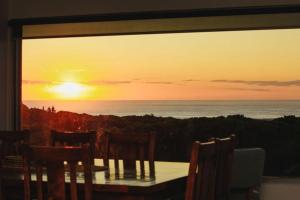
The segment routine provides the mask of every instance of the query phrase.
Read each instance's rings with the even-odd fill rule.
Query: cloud
[[[150,84],[173,84],[173,82],[167,81],[147,81],[149,82],[145,82],[143,83]]]
[[[244,84],[249,85],[266,86],[274,86],[278,87],[295,86],[300,86],[300,80],[282,81],[255,81],[237,80],[213,80],[210,82],[223,83],[229,83]]]
[[[256,88],[241,88],[231,87],[229,88],[224,88],[230,90],[246,91],[252,91],[263,92],[267,92],[272,91],[268,89]]]
[[[181,81],[188,82],[197,82],[202,80],[194,79],[185,79],[187,80],[183,80]]]
[[[116,85],[125,84],[129,84],[133,82],[131,81],[126,81],[128,80],[123,81],[107,80],[98,80],[94,81],[85,82],[86,84],[99,85]]]
[[[54,83],[50,81],[36,80],[22,80],[22,83],[25,84],[37,85],[40,84],[50,84]]]
[[[173,82],[169,81],[147,81],[141,82],[138,80],[96,80],[92,81],[80,82],[81,84],[92,85],[119,85],[135,83],[153,84],[173,84]],[[58,84],[63,82],[56,82],[37,80],[23,80],[22,83],[25,84]]]

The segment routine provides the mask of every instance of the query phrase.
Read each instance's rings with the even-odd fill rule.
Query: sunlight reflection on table
[[[117,176],[114,168],[114,164],[113,160],[110,160],[110,166],[109,170],[93,171],[93,184],[119,185],[137,186],[144,187],[150,186],[168,181],[172,179],[176,179],[186,177],[188,173],[188,169],[189,163],[181,162],[165,162],[155,161],[155,177],[150,177],[149,170],[149,166],[147,161],[145,161],[145,177],[141,178],[141,174],[139,168],[136,169],[136,172],[128,173],[130,174],[125,175],[123,168],[123,163],[124,162],[120,161],[119,166],[120,170]],[[77,183],[84,183],[84,178],[82,170],[81,172],[77,172]],[[103,159],[95,159],[95,166],[103,166]],[[66,182],[70,182],[69,172],[66,172]],[[43,176],[43,181],[47,181],[47,177],[45,173]],[[32,178],[33,182],[36,180],[36,176],[33,173]],[[106,172],[110,174],[109,178],[106,177]],[[139,166],[139,160],[136,165]]]

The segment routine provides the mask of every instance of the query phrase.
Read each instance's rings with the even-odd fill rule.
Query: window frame
[[[22,93],[22,39],[30,39],[51,38],[64,37],[71,37],[119,35],[152,34],[173,33],[196,32],[236,31],[245,30],[291,29],[296,28],[300,28],[300,5],[298,6],[254,7],[238,8],[212,9],[150,12],[126,13],[121,13],[97,15],[56,17],[44,18],[18,19],[10,20],[8,24],[12,27],[13,55],[14,81],[12,99],[14,100],[13,104],[14,128],[17,130],[21,129]]]

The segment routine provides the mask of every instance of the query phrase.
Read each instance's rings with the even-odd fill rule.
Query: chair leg
[[[0,200],[4,200],[4,198],[2,192],[2,185],[0,185]]]
[[[259,191],[257,191],[257,187],[253,186],[254,187],[250,187],[246,193],[246,200],[258,200],[260,199],[256,197],[256,193],[257,194],[259,195]]]
[[[252,188],[251,186],[250,189],[249,187],[245,195],[245,199],[247,200],[251,200],[251,196]]]

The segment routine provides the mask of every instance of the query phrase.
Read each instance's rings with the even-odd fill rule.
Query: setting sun
[[[42,39],[29,39],[22,42],[23,53],[22,60],[22,99],[27,100],[161,100],[295,100],[300,99],[300,72],[299,68],[300,64],[298,52],[300,41],[300,29],[294,30],[233,31],[223,32],[132,35]]]
[[[54,93],[59,97],[63,99],[72,99],[82,97],[84,94],[88,89],[87,87],[81,84],[72,82],[65,82],[58,85],[54,86],[50,88],[50,91]]]

